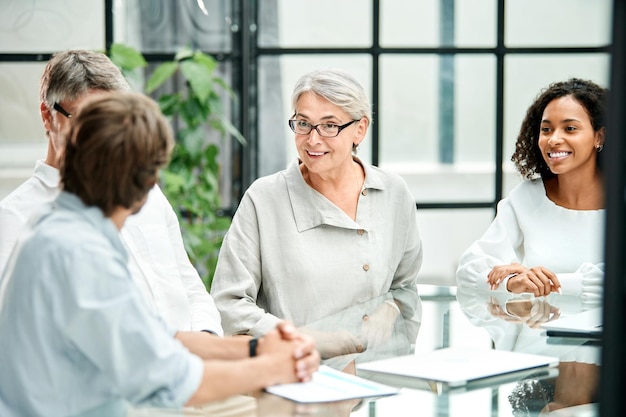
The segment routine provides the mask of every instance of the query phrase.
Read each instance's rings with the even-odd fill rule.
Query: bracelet
[[[257,354],[257,350],[258,338],[253,338],[249,340],[249,356],[251,357],[255,357]]]

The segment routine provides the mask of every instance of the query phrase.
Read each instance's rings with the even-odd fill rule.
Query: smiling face
[[[352,166],[352,150],[353,144],[359,144],[365,135],[368,125],[367,119],[363,118],[357,122],[346,127],[335,137],[323,137],[313,128],[309,134],[295,134],[296,147],[300,159],[310,173],[314,173],[323,176],[335,176],[341,173],[341,170]],[[301,94],[297,102],[293,119],[315,125],[322,123],[329,124],[343,125],[353,120],[347,112],[322,97],[311,92]]]
[[[545,162],[553,173],[559,175],[575,172],[585,172],[594,173],[597,168],[597,147],[604,143],[604,128],[596,132],[592,126],[590,118],[584,107],[570,95],[552,100],[544,110],[541,121],[538,144]]]

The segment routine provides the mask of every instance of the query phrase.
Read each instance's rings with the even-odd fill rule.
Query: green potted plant
[[[230,216],[220,215],[221,201],[219,188],[220,168],[218,156],[220,146],[207,140],[207,127],[219,133],[222,140],[232,135],[245,145],[245,139],[225,116],[220,93],[234,95],[226,82],[215,74],[218,63],[215,59],[205,53],[182,47],[171,62],[160,63],[145,83],[144,93],[153,95],[165,82],[180,74],[185,82],[180,90],[159,95],[157,99],[163,113],[175,122],[176,143],[170,164],[161,174],[163,191],[179,216],[185,247],[192,262],[198,270],[209,291],[223,237],[231,222]],[[120,44],[112,44],[109,53],[112,61],[118,65],[132,85],[137,85],[140,77],[137,70],[146,66],[145,58],[136,49]]]

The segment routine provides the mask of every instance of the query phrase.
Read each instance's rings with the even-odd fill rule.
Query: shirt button
[[[365,196],[369,193],[368,192],[367,189],[363,189],[361,192],[362,195]]]
[[[362,316],[362,321],[364,321],[364,322],[369,320],[369,316],[366,314]]]
[[[365,350],[364,349],[363,345],[360,344],[356,346],[357,353],[361,353]]]
[[[358,235],[362,235],[364,234],[364,230],[362,229],[358,229],[357,232]]]
[[[368,271],[370,268],[371,267],[367,264],[365,264],[364,263],[363,268],[364,271]]]

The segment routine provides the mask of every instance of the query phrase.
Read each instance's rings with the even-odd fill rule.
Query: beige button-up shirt
[[[298,161],[294,161],[287,170],[259,179],[252,184],[243,197],[222,246],[211,291],[220,312],[225,333],[261,335],[272,328],[281,319],[291,320],[296,326],[302,326],[386,293],[391,300],[395,289],[402,295],[397,301],[408,317],[417,315],[422,309],[415,284],[422,260],[422,247],[418,228],[415,202],[405,182],[398,176],[368,165],[355,158],[365,168],[364,192],[360,194],[355,221],[305,182],[301,174]]]

